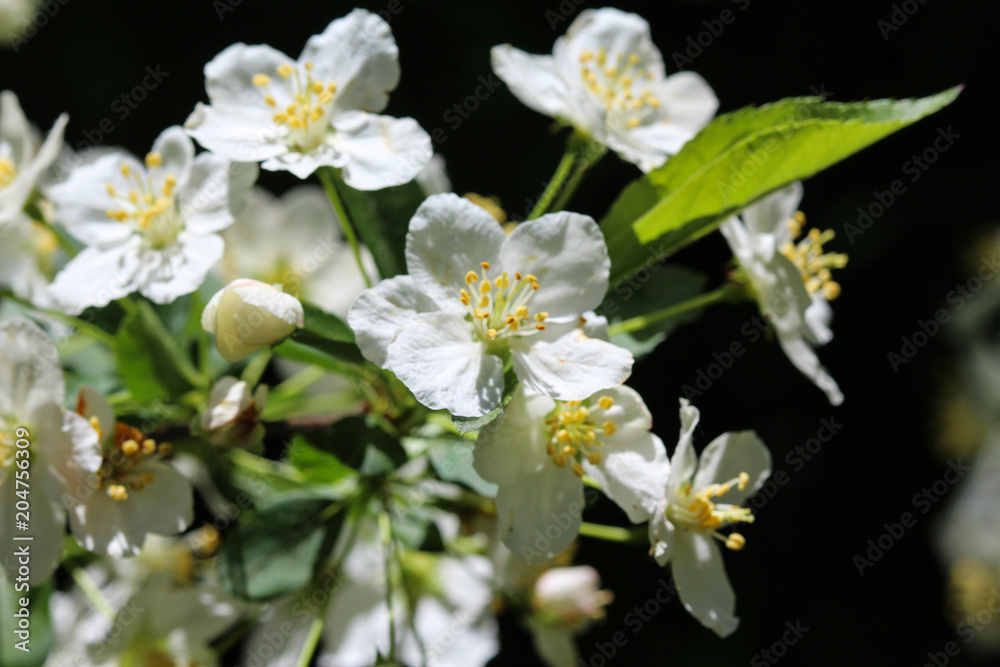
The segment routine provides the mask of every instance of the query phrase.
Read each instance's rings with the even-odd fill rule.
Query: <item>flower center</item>
[[[273,122],[287,130],[289,144],[292,150],[305,153],[312,151],[322,144],[329,128],[329,117],[337,87],[336,81],[323,81],[313,77],[313,63],[307,61],[303,66],[304,72],[289,64],[280,65],[277,69],[277,74],[288,95],[293,101],[282,109],[277,109],[277,101],[270,88],[272,81],[272,77],[264,73],[259,73],[253,76],[252,83],[264,92],[264,101],[270,107],[276,110],[272,118]]]
[[[738,477],[723,484],[714,484],[693,491],[690,482],[684,482],[676,495],[676,501],[668,502],[665,512],[668,519],[673,523],[689,529],[706,533],[723,542],[729,549],[737,551],[742,549],[746,541],[742,535],[734,532],[727,535],[719,534],[718,529],[731,524],[742,522],[752,523],[754,519],[750,509],[728,504],[715,503],[710,499],[720,497],[736,486],[743,491],[749,482],[749,475],[745,472],[741,472]]]
[[[545,422],[548,428],[549,440],[545,449],[557,467],[565,467],[572,461],[571,469],[577,477],[583,477],[584,473],[582,462],[585,458],[591,465],[599,465],[604,457],[599,450],[604,445],[599,439],[599,433],[609,437],[617,431],[617,426],[613,421],[607,420],[599,424],[594,419],[589,406],[584,406],[582,401],[557,401],[557,407]],[[597,401],[599,408],[605,411],[614,406],[614,400],[609,396],[601,396]]]
[[[12,183],[16,177],[17,172],[13,159],[5,157],[0,159],[0,189],[3,189]]]
[[[466,274],[465,281],[469,288],[460,290],[460,300],[469,312],[479,339],[492,342],[514,336],[525,336],[545,330],[544,322],[548,316],[548,312],[538,312],[532,315],[528,305],[534,293],[540,286],[535,275],[516,273],[512,282],[507,271],[492,280],[486,275],[491,263],[483,261],[481,265],[481,275],[472,270]]]
[[[840,285],[832,279],[831,269],[839,269],[845,267],[849,257],[842,253],[824,253],[822,245],[836,237],[833,230],[822,231],[812,228],[799,242],[786,241],[779,250],[786,257],[793,262],[800,272],[807,290],[811,295],[819,293],[828,301],[837,298],[841,290]],[[792,235],[793,240],[801,235],[806,216],[800,210],[786,223]]]
[[[148,438],[141,432],[121,422],[116,422],[114,437],[106,444],[103,462],[97,472],[99,481],[97,488],[105,488],[108,496],[116,501],[122,502],[128,500],[131,492],[139,492],[155,481],[155,477],[151,472],[138,470],[140,464],[149,461],[161,460],[170,455],[172,449],[170,444],[166,443],[157,444],[153,439]],[[97,433],[99,439],[103,441],[104,435],[96,417],[92,417],[88,420]]]
[[[641,125],[657,112],[662,104],[649,87],[639,84],[654,79],[653,75],[638,67],[640,59],[636,53],[629,54],[617,53],[609,58],[606,48],[601,47],[596,54],[588,50],[583,50],[578,57],[581,63],[581,75],[588,89],[603,103],[608,114],[608,124],[631,129]]]
[[[107,209],[107,217],[130,226],[147,240],[153,248],[160,249],[171,245],[185,225],[175,203],[176,176],[171,173],[162,173],[162,155],[151,151],[145,158],[146,169],[141,173],[135,171],[127,164],[120,165],[120,171],[131,186],[127,193],[120,193],[111,182],[105,185],[107,193],[119,207]]]

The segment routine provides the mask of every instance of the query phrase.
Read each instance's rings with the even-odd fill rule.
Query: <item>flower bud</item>
[[[542,621],[572,631],[580,630],[592,620],[604,617],[603,607],[612,600],[611,592],[600,590],[600,579],[596,570],[588,566],[576,567],[559,567],[548,570],[539,577],[535,584],[532,605]]]
[[[231,376],[225,376],[216,383],[210,395],[208,409],[201,415],[201,428],[205,437],[214,445],[225,448],[236,447],[251,447],[262,442],[264,430],[259,420],[260,415],[266,405],[267,397],[267,385],[259,385],[253,395],[248,384]]]
[[[258,349],[271,346],[281,341],[304,323],[304,312],[301,304],[297,299],[266,283],[248,279],[241,279],[232,282],[212,297],[202,314],[202,328],[216,336],[216,346],[222,357],[231,362],[240,361]]]

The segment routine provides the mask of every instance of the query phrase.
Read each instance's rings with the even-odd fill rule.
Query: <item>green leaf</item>
[[[609,293],[598,312],[608,318],[611,324],[652,313],[689,300],[701,294],[704,290],[706,279],[704,275],[681,266],[659,264],[646,271],[642,270],[614,287]],[[649,353],[679,326],[693,322],[700,317],[700,309],[659,321],[637,332],[619,334],[612,337],[612,342],[631,351],[637,358]]]
[[[465,434],[482,428],[489,424],[502,415],[505,408],[512,398],[518,384],[517,378],[512,366],[505,371],[504,378],[504,392],[499,405],[483,416],[477,417],[471,417],[453,416],[454,423],[460,434]]]
[[[302,433],[296,433],[293,437],[286,456],[286,462],[298,469],[305,481],[315,483],[340,486],[344,487],[346,493],[356,488],[357,472],[350,467],[344,464],[332,453],[320,450],[311,443],[306,435]]]
[[[495,497],[498,486],[481,478],[473,466],[474,443],[460,438],[437,438],[430,441],[428,451],[430,460],[434,468],[440,477],[445,480],[464,484],[477,493],[489,497]]]
[[[303,301],[302,303],[304,314],[304,330],[332,341],[347,343],[355,343],[354,333],[344,321],[335,315],[330,313],[311,303]]]
[[[367,476],[380,476],[392,471],[407,462],[407,455],[401,444],[397,440],[362,416],[352,416],[338,421],[322,431],[315,431],[308,434],[309,443],[320,451],[332,454],[342,464]]]
[[[927,98],[846,103],[825,102],[818,98],[792,98],[759,108],[750,107],[717,117],[666,164],[646,176],[646,185],[628,187],[602,222],[612,261],[612,280],[613,285],[652,260],[666,256],[703,235],[756,200],[795,181],[805,179],[951,103],[962,89],[957,87]],[[656,193],[657,201],[652,204],[651,193]]]
[[[134,312],[125,317],[116,333],[115,358],[119,373],[136,402],[149,402],[183,394],[192,387],[178,368],[175,359],[178,352],[175,343],[146,303]]]
[[[254,512],[247,512],[238,524],[224,535],[218,563],[220,583],[235,595],[252,600],[265,600],[300,589],[311,581],[329,556],[343,520],[343,512],[339,512],[340,506],[324,499],[304,496],[280,498]]]
[[[343,375],[350,376],[357,375],[360,371],[358,364],[364,363],[364,359],[356,345],[332,341],[300,329],[271,350],[275,355],[315,366]]]
[[[335,184],[361,241],[371,252],[380,276],[384,279],[406,273],[405,254],[405,239],[410,220],[425,197],[422,188],[414,181],[398,186],[372,191],[356,191],[337,177]]]

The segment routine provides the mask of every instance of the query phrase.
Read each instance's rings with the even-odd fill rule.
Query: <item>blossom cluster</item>
[[[50,664],[219,664],[219,645],[244,652],[241,664],[384,664],[485,665],[499,650],[498,613],[514,613],[548,665],[576,665],[575,637],[602,619],[613,598],[591,566],[573,563],[580,536],[641,546],[634,555],[670,568],[683,606],[697,622],[724,638],[737,630],[736,602],[723,554],[744,550],[753,514],[744,504],[771,474],[771,454],[753,430],[725,432],[696,449],[700,410],[681,397],[677,438],[656,435],[647,403],[679,400],[670,390],[645,399],[625,382],[652,345],[631,335],[643,331],[662,341],[658,323],[724,300],[750,302],[763,313],[788,359],[837,406],[845,397],[814,351],[832,339],[830,302],[841,292],[833,274],[848,258],[827,248],[834,233],[805,228],[800,181],[787,179],[719,209],[714,219],[734,258],[718,290],[621,318],[602,310],[629,254],[648,250],[630,230],[628,249],[591,216],[566,209],[583,176],[610,150],[652,189],[699,137],[712,137],[719,102],[706,80],[691,71],[668,74],[645,19],[606,7],[583,10],[547,56],[528,54],[508,44],[492,48],[492,67],[519,101],[568,129],[567,151],[551,188],[526,220],[511,223],[494,199],[453,193],[441,160],[418,121],[383,114],[400,79],[399,50],[386,20],[357,8],[309,39],[296,59],[266,45],[233,44],[204,66],[206,96],[182,123],[169,126],[140,157],[122,149],[96,150],[58,169],[68,118],[61,115],[42,140],[10,91],[0,95],[0,341],[0,541],[10,542],[30,485],[34,537],[30,586],[41,586],[63,567],[75,582],[31,603],[48,606],[57,628]],[[602,527],[583,518],[587,489],[598,489],[632,525]],[[256,184],[261,169],[319,181],[275,196]],[[30,433],[30,458],[20,455],[21,432]],[[712,228],[685,230],[687,244]]]

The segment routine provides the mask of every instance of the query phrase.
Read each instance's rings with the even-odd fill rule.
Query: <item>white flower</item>
[[[7,545],[22,544],[13,540],[14,536],[32,536],[31,549],[30,582],[34,585],[49,580],[59,563],[65,535],[66,505],[76,501],[72,495],[84,479],[101,465],[101,452],[96,432],[85,419],[62,408],[65,386],[57,349],[42,330],[27,320],[19,318],[0,324],[0,479],[0,541]],[[3,558],[10,582],[19,576],[17,558]],[[18,520],[27,523],[27,528],[18,528]],[[24,509],[25,503],[31,508],[27,513]],[[29,516],[17,516],[18,511]]]
[[[301,303],[295,298],[268,284],[253,280],[235,280],[213,296],[202,313],[201,323],[204,330],[216,336],[216,347],[225,360],[232,362],[240,361],[259,349],[277,344],[304,323],[304,313]]]
[[[436,667],[482,667],[499,651],[497,622],[489,607],[493,597],[490,585],[492,566],[487,558],[475,555],[457,556],[407,552],[402,553],[403,567],[408,569],[407,593],[415,597],[408,600],[398,588],[392,591],[397,654],[400,664]],[[360,533],[339,574],[320,582],[320,587],[332,596],[326,609],[322,644],[315,661],[321,667],[367,667],[375,662],[376,654],[389,655],[390,616],[386,598],[384,553],[371,522],[358,526]],[[272,604],[248,639],[245,652],[248,656],[272,667],[294,667],[302,651],[309,625],[302,617],[316,612],[318,605],[307,595],[284,598]],[[276,634],[285,638],[284,644],[276,648],[267,641]]]
[[[58,218],[68,232],[87,245],[57,276],[49,291],[58,304],[69,313],[78,313],[90,306],[100,307],[137,290],[156,303],[167,303],[200,287],[209,269],[223,256],[223,242],[218,232],[231,224],[235,215],[241,211],[257,173],[255,165],[234,165],[208,152],[195,157],[193,144],[179,127],[170,127],[161,134],[142,163],[127,153],[116,151],[72,170],[67,180],[49,189],[49,195],[56,207]]]
[[[209,643],[235,624],[247,610],[247,605],[215,586],[175,587],[167,577],[155,576],[118,611],[104,639],[88,646],[87,657],[93,666],[150,665],[198,665],[213,666],[218,664],[217,654]]]
[[[550,558],[569,547],[577,535],[584,505],[583,474],[593,477],[609,497],[619,504],[633,522],[646,521],[659,499],[668,468],[665,446],[650,430],[651,416],[638,393],[626,386],[603,389],[584,401],[558,401],[543,395],[531,394],[519,389],[496,424],[480,433],[475,450],[474,467],[483,478],[498,485],[497,508],[503,542],[529,564]]]
[[[210,393],[208,409],[201,416],[201,427],[206,437],[211,443],[221,447],[247,447],[259,444],[262,440],[265,431],[259,420],[260,414],[266,406],[267,396],[267,385],[260,384],[253,393],[247,383],[231,376],[226,376],[218,380]]]
[[[55,274],[59,248],[58,238],[41,222],[33,220],[23,211],[49,168],[58,157],[62,144],[67,117],[62,114],[43,143],[39,148],[35,132],[26,119],[15,94],[5,90],[0,95],[0,287],[7,287],[17,296],[31,302],[39,308],[46,308],[51,305],[46,293],[47,286]]]
[[[0,234],[3,226],[21,214],[24,206],[43,175],[56,160],[62,147],[64,130],[69,118],[64,114],[58,118],[44,142],[39,146],[33,129],[28,122],[20,106],[17,96],[11,91],[2,91],[0,95]]]
[[[297,62],[267,45],[232,44],[204,67],[210,105],[199,104],[185,124],[189,133],[208,149],[235,161],[261,161],[264,170],[288,170],[303,179],[322,166],[340,167],[345,183],[360,190],[373,190],[409,182],[424,168],[433,153],[429,136],[413,119],[380,115],[399,80],[398,50],[388,25],[381,17],[360,8],[331,23],[323,33],[310,38]]]
[[[87,550],[116,557],[139,555],[147,533],[170,535],[184,531],[191,523],[193,516],[193,494],[191,486],[174,468],[162,461],[172,452],[168,443],[159,444],[139,431],[115,420],[111,407],[101,393],[89,387],[82,387],[78,398],[77,412],[90,422],[89,426],[101,440],[104,450],[104,459],[80,504],[71,509],[70,522],[72,532]]]
[[[652,42],[648,23],[637,15],[610,8],[582,11],[564,36],[556,40],[551,56],[531,55],[505,44],[492,49],[493,69],[519,99],[530,108],[568,123],[647,172],[661,165],[710,121],[718,106],[717,98],[703,78],[693,72],[681,72],[667,77],[660,52]]]
[[[797,182],[762,199],[744,210],[741,219],[734,217],[722,224],[720,230],[728,242],[742,270],[742,277],[748,281],[763,313],[775,328],[780,345],[795,366],[825,392],[831,404],[838,405],[843,402],[843,396],[834,380],[820,363],[812,347],[829,343],[833,335],[829,327],[832,311],[827,302],[839,296],[840,286],[831,279],[830,268],[842,268],[847,262],[847,255],[823,252],[822,244],[833,238],[833,230],[822,232],[813,228],[797,245],[793,240],[800,234],[805,218],[797,209],[802,196],[802,185]]]
[[[593,620],[605,617],[604,606],[611,602],[613,595],[608,591],[600,590],[600,577],[596,570],[589,566],[555,567],[544,572],[535,582],[531,603],[534,613],[528,621],[537,653],[552,667],[577,666],[579,658],[573,635],[586,631]]]
[[[272,284],[280,284],[285,292],[318,305],[325,311],[344,317],[354,299],[366,288],[350,248],[342,239],[337,220],[329,201],[321,188],[309,184],[292,189],[278,199],[261,188],[254,188],[247,207],[234,224],[222,233],[225,244],[225,253],[219,268],[226,282],[246,277]],[[378,274],[368,249],[362,247],[362,259],[370,276]]]
[[[607,342],[587,337],[580,329],[582,315],[598,305],[606,292],[610,265],[603,236],[592,218],[568,212],[555,213],[521,224],[507,237],[498,223],[482,208],[451,193],[429,196],[411,220],[405,248],[409,275],[394,277],[361,294],[347,316],[364,356],[378,365],[389,369],[428,407],[470,417],[484,415],[499,404],[504,388],[504,365],[509,359],[518,378],[526,387],[561,400],[580,400],[603,388],[619,385],[630,375],[632,354]]]
[[[740,533],[721,534],[719,529],[741,522],[753,522],[751,511],[739,505],[760,486],[770,473],[771,457],[764,443],[751,431],[724,433],[708,445],[697,462],[691,438],[699,420],[699,411],[681,398],[681,429],[677,447],[672,457],[666,489],[650,519],[649,534],[653,554],[660,565],[670,563],[680,599],[688,611],[704,625],[724,637],[736,630],[738,619],[734,616],[735,600],[716,541],[724,543],[731,550],[742,550],[746,540]]]

